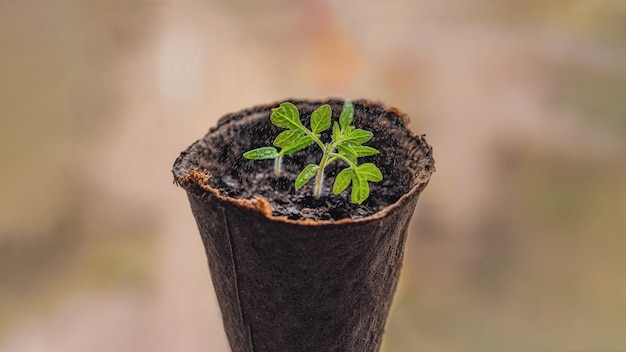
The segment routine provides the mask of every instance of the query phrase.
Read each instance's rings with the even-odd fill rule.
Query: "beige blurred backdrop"
[[[425,133],[433,146],[438,169],[418,203],[411,228],[402,276],[384,339],[384,351],[540,350],[545,351],[626,350],[626,1],[465,2],[461,1],[310,1],[300,0],[242,1],[20,1],[0,0],[0,352],[78,351],[229,351],[202,246],[183,191],[172,184],[171,166],[178,153],[202,135],[225,113],[290,97],[307,98],[341,97],[377,99],[408,113],[415,133]]]

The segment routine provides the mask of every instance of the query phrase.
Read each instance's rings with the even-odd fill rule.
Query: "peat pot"
[[[380,154],[362,159],[377,165],[383,174],[383,181],[370,184],[371,196],[360,205],[350,203],[350,189],[338,195],[332,194],[332,183],[341,165],[328,168],[322,196],[316,200],[309,184],[295,191],[294,180],[305,165],[319,162],[322,152],[313,147],[284,157],[282,177],[275,178],[272,160],[251,161],[242,157],[242,153],[254,148],[272,145],[273,140],[282,130],[270,122],[271,109],[280,104],[261,105],[224,116],[207,134],[180,154],[173,167],[174,181],[186,191],[205,248],[213,283],[222,313],[225,331],[233,352],[379,351],[385,325],[399,277],[409,223],[420,193],[426,186],[434,170],[432,149],[422,136],[414,135],[409,129],[409,117],[376,101],[354,100],[354,126],[373,132],[374,138],[366,144],[379,150]],[[290,100],[299,110],[305,126],[309,124],[312,111],[323,104],[332,106],[332,120],[337,122],[344,101],[331,99],[318,101]],[[330,139],[328,130],[320,137],[326,141]]]

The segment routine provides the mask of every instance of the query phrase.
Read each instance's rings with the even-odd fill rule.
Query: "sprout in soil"
[[[333,187],[333,193],[336,195],[344,191],[352,182],[351,202],[360,204],[368,198],[370,192],[368,181],[378,182],[383,179],[381,171],[372,163],[365,163],[358,166],[358,157],[377,155],[379,151],[371,147],[362,145],[373,137],[372,132],[355,128],[352,124],[354,113],[354,108],[350,100],[345,100],[338,123],[334,122],[332,129],[332,142],[324,144],[320,139],[321,133],[331,127],[332,108],[327,104],[321,106],[311,113],[310,130],[301,123],[299,111],[296,106],[289,102],[284,102],[277,108],[273,108],[270,118],[273,124],[287,130],[280,133],[275,139],[273,143],[275,147],[263,147],[248,151],[243,154],[245,158],[253,160],[274,159],[274,171],[276,177],[280,177],[283,156],[300,151],[315,143],[321,148],[323,154],[319,165],[309,164],[298,175],[295,182],[295,190],[299,189],[315,176],[314,194],[316,199],[320,198],[324,176],[324,169],[336,161],[342,161],[348,166],[337,174]]]

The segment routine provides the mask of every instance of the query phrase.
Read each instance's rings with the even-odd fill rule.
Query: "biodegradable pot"
[[[315,155],[296,158],[292,169],[288,156],[285,161],[286,175],[283,181],[273,179],[271,162],[244,160],[240,154],[250,149],[270,144],[280,130],[271,124],[269,117],[274,104],[263,105],[224,116],[208,134],[180,154],[173,167],[175,182],[186,190],[207,254],[212,279],[222,313],[225,329],[232,351],[379,351],[386,321],[399,276],[408,226],[420,193],[426,186],[434,169],[432,150],[423,137],[414,135],[409,129],[407,117],[396,109],[365,100],[353,101],[355,112],[354,126],[375,132],[369,144],[382,152],[372,159],[384,173],[384,182],[372,185],[372,196],[362,206],[346,205],[356,216],[337,209],[328,210],[334,217],[322,215],[321,220],[306,218],[315,202],[310,195],[310,188],[295,192],[293,182],[301,166],[315,159]],[[343,100],[310,101],[289,100],[298,107],[304,119],[321,104],[328,103],[333,109],[333,121],[337,120]],[[273,201],[273,195],[286,194],[296,200],[288,206]],[[324,199],[349,199],[349,190],[339,196],[327,195]],[[332,188],[332,169],[326,181],[326,188]],[[266,194],[256,194],[255,186]],[[276,186],[275,192],[266,189]]]

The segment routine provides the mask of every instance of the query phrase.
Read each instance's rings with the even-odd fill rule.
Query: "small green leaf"
[[[304,149],[311,145],[313,143],[313,139],[310,137],[305,135],[300,138],[300,140],[296,143],[291,145],[283,148],[281,151],[282,154],[287,155],[291,154]]]
[[[358,166],[355,170],[359,177],[361,177],[368,181],[379,182],[383,180],[383,176],[381,172],[375,164],[371,163],[366,163]]]
[[[351,199],[352,203],[360,204],[368,198],[370,191],[368,183],[365,179],[358,174],[359,173],[353,172],[354,175],[352,179],[352,186]]]
[[[330,127],[331,123],[331,118],[332,112],[331,107],[327,104],[321,106],[314,111],[311,116],[311,128],[312,132],[316,133],[321,132],[326,130]]]
[[[374,148],[367,146],[357,145],[359,146],[352,146],[352,148],[358,157],[372,156],[373,155],[379,154],[379,151]]]
[[[273,147],[260,147],[262,148],[257,148],[246,152],[242,155],[246,158],[252,160],[275,159],[278,155],[278,154],[277,150]]]
[[[360,144],[364,143],[368,141],[373,138],[373,133],[371,132],[360,129],[356,129],[352,131],[351,131],[345,136],[344,141],[350,143],[356,144]]]
[[[345,131],[348,126],[350,126],[353,120],[354,114],[354,109],[353,105],[350,100],[345,100],[344,103],[340,116],[340,126],[342,131]]]
[[[337,174],[333,187],[333,193],[336,195],[344,191],[350,184],[352,180],[353,174],[353,172],[351,168],[345,168]]]
[[[282,132],[277,136],[273,142],[274,146],[282,148],[288,147],[292,145],[298,144],[302,137],[306,136],[303,131],[295,129],[291,130],[287,130]]]
[[[300,188],[316,175],[319,166],[314,164],[309,164],[303,169],[297,177],[295,183],[295,189],[297,190]]]
[[[289,102],[280,103],[280,107],[272,109],[272,113],[270,117],[272,123],[279,127],[291,129],[298,129],[303,127],[299,116],[299,112],[296,106]]]
[[[358,156],[355,150],[353,149],[354,147],[348,144],[344,143],[340,143],[336,146],[340,154],[352,160],[356,160]]]
[[[338,142],[339,141],[341,137],[341,133],[340,128],[337,122],[334,122],[333,127],[332,139],[334,142]]]

